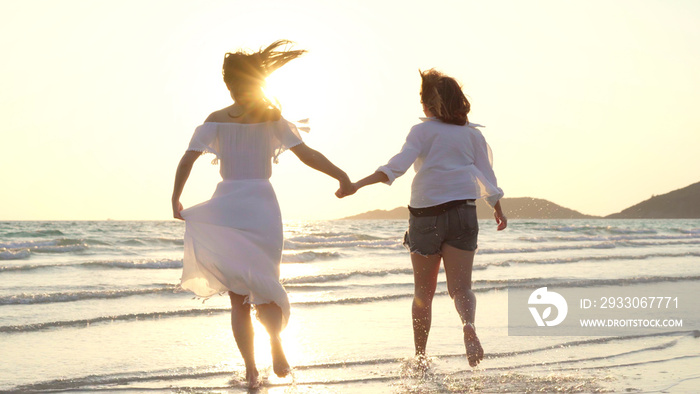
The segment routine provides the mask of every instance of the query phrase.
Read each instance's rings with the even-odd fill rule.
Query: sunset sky
[[[398,152],[411,126],[421,117],[418,69],[436,68],[460,80],[472,104],[471,121],[487,126],[482,130],[493,151],[496,176],[507,197],[538,197],[590,215],[609,215],[651,197],[700,181],[700,118],[695,107],[700,101],[700,2],[694,1],[449,1],[205,1],[15,1],[0,0],[0,147],[0,220],[127,219],[169,219],[172,185],[176,166],[194,130],[213,111],[232,103],[221,77],[223,53],[241,48],[257,49],[283,37],[310,52],[272,75],[268,85],[282,103],[283,115],[290,120],[310,118],[312,129],[304,140],[356,179],[366,176]],[[285,219],[334,219],[374,209],[389,209],[408,204],[412,170],[390,187],[378,184],[342,201],[334,198],[337,182],[301,164],[292,153],[284,153],[272,176]],[[186,207],[209,198],[219,179],[218,170],[205,155],[196,164],[181,200]]]

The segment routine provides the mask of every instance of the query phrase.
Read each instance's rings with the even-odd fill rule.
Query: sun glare
[[[280,105],[284,116],[292,120],[305,119],[324,112],[326,103],[320,99],[319,86],[312,81],[319,80],[319,68],[314,60],[302,57],[291,62],[268,77],[266,83],[265,94],[272,102]]]

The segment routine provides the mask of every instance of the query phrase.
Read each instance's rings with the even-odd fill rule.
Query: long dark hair
[[[458,125],[464,125],[468,123],[468,114],[470,110],[470,104],[463,92],[462,88],[456,80],[439,72],[434,69],[430,69],[426,71],[419,71],[421,76],[421,101],[437,118],[446,123]]]
[[[283,48],[294,44],[288,40],[279,40],[274,42],[267,47],[252,53],[242,50],[226,53],[223,64],[222,71],[224,81],[231,92],[235,101],[243,103],[251,102],[269,107],[276,107],[267,99],[263,93],[266,78],[273,72],[292,60],[304,54],[306,50],[287,50]]]

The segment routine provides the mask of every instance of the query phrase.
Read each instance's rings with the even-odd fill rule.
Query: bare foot
[[[415,365],[417,370],[423,373],[427,372],[430,368],[430,361],[425,354],[417,354],[415,357]]]
[[[254,367],[251,369],[246,368],[246,381],[249,389],[256,389],[260,387],[262,383],[262,382],[259,378],[259,374],[256,368]]]
[[[464,341],[468,360],[470,367],[476,367],[483,358],[484,354],[483,349],[477,336],[475,330],[473,323],[466,323],[463,328],[464,336]]]
[[[273,370],[276,375],[281,378],[286,377],[292,371],[288,363],[282,347],[281,341],[278,339],[271,341],[271,349],[273,365]]]

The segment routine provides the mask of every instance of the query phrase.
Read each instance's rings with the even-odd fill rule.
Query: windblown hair
[[[242,50],[226,53],[222,69],[223,79],[236,101],[256,101],[269,106],[273,106],[264,95],[262,90],[265,85],[265,79],[276,70],[292,60],[304,54],[306,50],[285,50],[284,46],[291,46],[293,42],[286,40],[279,40],[274,42],[267,47],[252,53]]]
[[[470,104],[463,92],[461,87],[456,80],[443,74],[434,69],[430,69],[426,71],[419,71],[422,79],[421,88],[421,101],[437,118],[446,123],[458,125],[464,125],[468,123],[468,114],[470,111]]]

